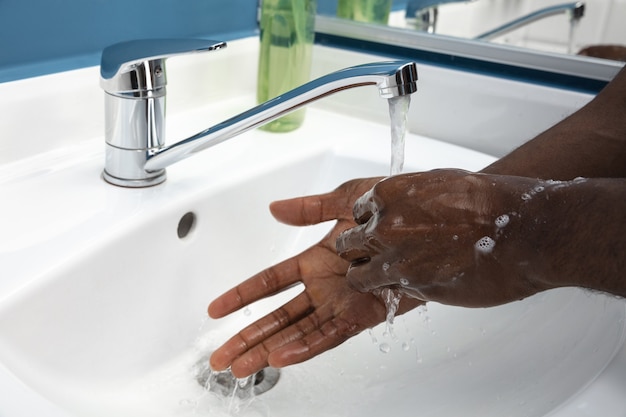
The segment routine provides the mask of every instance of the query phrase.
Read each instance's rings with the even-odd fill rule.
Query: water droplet
[[[379,350],[383,353],[388,353],[391,351],[391,347],[388,343],[384,342],[379,345]]]
[[[391,265],[387,262],[385,262],[382,266],[383,271],[385,271],[385,272],[389,270],[390,266]]]
[[[246,387],[251,380],[251,376],[243,378],[238,378],[237,381],[239,387],[242,388]]]
[[[409,280],[405,278],[401,278],[400,280],[400,284],[403,286],[408,286],[409,284]]]
[[[243,310],[243,314],[246,316],[250,316],[252,314],[251,310],[247,307]]]
[[[368,329],[368,332],[371,338],[372,343],[375,344],[377,343],[377,339],[373,333],[372,329]]]
[[[521,199],[525,201],[527,201],[533,198],[532,197],[530,194],[526,193],[525,193],[521,195]]]
[[[405,350],[405,352],[410,350],[410,344],[406,341],[402,343],[402,348],[404,352]]]
[[[459,239],[459,236],[457,235],[453,235],[452,239],[456,241],[460,240]]]
[[[544,186],[538,185],[534,187],[534,191],[537,193],[543,192],[545,190]]]
[[[386,322],[386,330],[385,337],[391,336],[392,340],[396,340],[396,336],[393,327],[395,315],[397,311],[402,295],[399,291],[389,288],[384,288],[374,293],[381,298],[385,305],[387,309]]]

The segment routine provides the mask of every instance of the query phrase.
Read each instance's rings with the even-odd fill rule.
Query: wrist
[[[538,181],[536,188],[541,192],[528,193],[530,197],[520,207],[520,219],[522,226],[521,237],[534,253],[533,266],[528,266],[529,277],[539,284],[550,288],[572,286],[583,287],[620,295],[624,295],[624,284],[620,279],[625,263],[626,248],[624,235],[623,216],[626,209],[626,197],[624,180],[606,179],[590,179],[578,178],[570,181]]]

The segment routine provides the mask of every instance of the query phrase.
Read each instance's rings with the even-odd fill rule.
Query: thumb
[[[303,226],[317,224],[326,221],[340,219],[352,220],[353,216],[352,211],[355,200],[372,187],[381,178],[369,178],[348,181],[340,186],[334,191],[327,193],[284,200],[276,201],[270,204],[270,210],[273,216],[279,221],[290,225],[299,226]]]
[[[286,224],[296,226],[304,226],[311,225],[339,218],[344,210],[340,207],[339,198],[334,192],[330,193],[276,201],[270,204],[270,210],[273,216],[279,221]]]

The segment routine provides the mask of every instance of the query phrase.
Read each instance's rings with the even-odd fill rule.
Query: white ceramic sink
[[[215,322],[206,317],[206,306],[216,296],[252,274],[309,246],[323,235],[330,225],[299,229],[277,224],[266,209],[271,200],[327,191],[354,177],[387,175],[389,168],[389,144],[384,102],[374,90],[359,89],[329,98],[308,110],[305,125],[295,133],[275,135],[255,130],[168,168],[169,180],[155,188],[128,190],[103,182],[102,93],[97,85],[97,68],[90,69],[0,85],[0,282],[0,416],[227,416],[230,402],[209,394],[196,382],[194,367],[205,355],[246,324],[282,303],[300,289]],[[240,404],[240,415],[303,416],[590,416],[619,417],[626,415],[625,301],[572,288],[544,293],[523,301],[492,309],[463,309],[430,304],[427,311],[414,311],[396,320],[397,341],[385,337],[380,326],[309,362],[283,369],[277,384],[248,405]],[[420,89],[413,101],[409,125],[417,133],[408,137],[406,171],[451,167],[478,170],[495,159],[469,147],[500,156],[586,102],[589,95],[420,65]],[[251,106],[258,40],[239,40],[217,56],[169,61],[168,134],[180,139]],[[385,59],[316,47],[315,72],[320,75],[345,66]],[[188,213],[195,214],[195,223],[186,237],[178,237],[179,221]],[[380,343],[389,343],[390,353],[381,353]]]
[[[102,155],[98,145],[86,145],[51,164],[45,177],[29,169],[2,184],[2,193],[12,202],[19,197],[23,203],[2,208],[1,227],[16,240],[1,247],[4,265],[21,265],[32,273],[6,293],[0,303],[0,385],[8,395],[0,397],[0,410],[20,410],[10,415],[126,416],[226,415],[227,403],[207,394],[193,376],[196,362],[244,325],[285,301],[269,300],[220,321],[206,320],[206,306],[214,297],[255,272],[302,249],[321,237],[329,225],[300,229],[280,225],[271,218],[266,206],[275,199],[331,190],[348,178],[387,174],[389,149],[386,126],[313,109],[308,112],[306,125],[296,133],[277,135],[253,131],[170,168],[168,181],[161,186],[140,190],[121,189],[104,183],[99,176]],[[277,384],[242,411],[242,415],[378,416],[382,415],[479,416],[541,416],[553,411],[592,383],[623,345],[625,302],[601,295],[572,289],[548,292],[504,307],[470,310],[431,304],[426,312],[414,311],[396,320],[397,340],[386,339],[379,327],[307,363],[284,369]],[[493,157],[411,134],[407,144],[407,171],[450,166],[476,170],[492,161]],[[178,237],[178,222],[187,213],[195,214],[195,223],[187,237]],[[389,343],[391,351],[385,354],[378,348],[381,342]]]

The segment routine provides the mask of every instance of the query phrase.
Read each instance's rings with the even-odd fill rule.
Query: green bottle
[[[371,23],[387,24],[388,22],[392,4],[392,0],[338,0],[337,15],[338,17],[362,22]]]
[[[262,103],[309,81],[310,75],[314,34],[314,24],[316,9],[316,0],[262,0],[260,19],[260,48],[257,93],[257,102]],[[276,132],[286,132],[298,128],[304,120],[304,109],[291,113],[265,125],[260,129]]]

